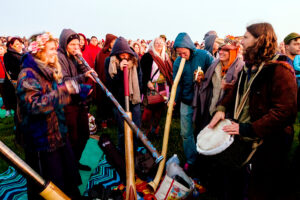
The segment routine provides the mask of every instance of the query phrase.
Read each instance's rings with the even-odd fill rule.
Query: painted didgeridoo
[[[121,114],[123,118],[127,123],[132,130],[145,146],[151,153],[151,155],[155,158],[155,162],[158,163],[163,159],[163,156],[160,155],[156,149],[151,143],[145,135],[136,125],[128,116],[124,110],[115,98],[111,93],[96,75],[92,73],[92,75],[98,84],[105,93],[108,98],[112,101],[117,108],[118,110]],[[81,62],[90,70],[91,68],[85,60],[80,55],[76,55]]]

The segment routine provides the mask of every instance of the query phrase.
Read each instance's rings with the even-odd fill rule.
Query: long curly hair
[[[248,63],[255,64],[253,65],[258,65],[263,62],[269,60],[276,54],[277,46],[277,37],[271,24],[267,23],[257,23],[251,25],[247,27],[247,31],[257,39],[257,41],[252,47],[248,47],[244,55],[244,60]]]
[[[40,60],[54,69],[53,74],[53,79],[59,83],[63,82],[62,81],[63,75],[62,76],[61,65],[59,63],[57,55],[56,54],[54,63],[46,63],[47,59],[45,55],[45,49],[41,49],[43,50],[36,52],[38,53],[33,54],[34,57]],[[46,42],[54,42],[56,46],[58,45],[57,41],[53,38],[51,38]]]

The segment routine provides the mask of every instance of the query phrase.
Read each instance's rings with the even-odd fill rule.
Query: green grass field
[[[24,152],[22,148],[15,143],[14,136],[14,132],[13,130],[14,126],[13,117],[8,118],[0,119],[0,140],[10,148],[18,155],[22,158],[24,158]],[[185,161],[182,145],[182,140],[180,136],[180,127],[179,118],[174,117],[172,121],[168,146],[167,158],[171,157],[173,154],[177,154],[181,162],[184,163]],[[160,124],[161,128],[158,136],[149,136],[149,139],[158,150],[161,151],[163,135],[165,123],[165,118],[163,118]],[[290,155],[290,159],[292,159],[294,152],[296,148],[299,144],[298,136],[300,129],[300,124],[298,119],[294,126],[295,130],[295,134],[292,149]],[[110,135],[112,139],[116,144],[117,140],[117,128],[114,126],[107,129],[102,130],[98,129],[97,135],[101,135],[102,133],[106,133]],[[0,165],[0,173],[1,173],[7,170],[8,166],[7,162],[1,156]],[[95,107],[91,107],[91,113],[95,113]]]
[[[22,148],[15,143],[14,136],[14,125],[13,116],[8,118],[0,119],[0,140],[15,152],[19,156],[24,160],[24,152]],[[179,120],[180,119],[176,118],[172,120],[169,141],[167,157],[171,157],[172,155],[176,153],[180,159],[182,164],[185,162],[184,157],[182,145],[182,140],[180,136],[180,129]],[[158,136],[149,136],[150,140],[160,153],[162,146],[162,142],[165,123],[165,118],[161,119],[160,128],[161,126],[160,132]],[[97,135],[101,135],[101,134],[105,133],[110,135],[115,144],[117,143],[117,130],[116,126],[115,126],[102,130],[98,128]],[[0,173],[6,171],[8,167],[8,163],[1,156],[0,165]],[[90,110],[92,114],[96,117],[95,111],[96,107],[92,106]]]
[[[182,140],[180,136],[180,125],[178,117],[173,117],[172,123],[171,125],[168,149],[167,158],[170,158],[173,154],[177,154],[180,160],[182,166],[185,162],[185,160],[182,145]],[[8,118],[0,119],[0,140],[4,143],[23,159],[24,159],[24,152],[21,147],[15,144],[14,139],[14,132],[13,130],[14,126],[13,117]],[[149,139],[158,150],[161,151],[165,122],[165,118],[162,118],[160,125],[161,129],[158,136],[149,136]],[[298,120],[297,121],[294,125],[295,131],[294,141],[292,147],[289,157],[291,163],[296,149],[299,145],[298,135],[300,130],[300,124]],[[103,130],[98,129],[97,135],[100,135],[104,133],[109,134],[116,145],[117,139],[117,130],[116,125]],[[6,171],[9,165],[3,158],[0,161],[0,173]],[[215,198],[210,197],[209,194],[204,193],[201,197],[201,199],[205,200],[212,200]],[[91,112],[95,117],[95,106],[91,106]],[[300,117],[300,112],[298,118]]]

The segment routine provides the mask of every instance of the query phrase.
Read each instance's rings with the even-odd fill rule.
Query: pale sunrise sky
[[[179,32],[187,32],[191,37],[193,41],[202,41],[204,34],[210,30],[215,30],[219,37],[224,37],[229,34],[236,36],[243,35],[245,31],[246,26],[258,22],[268,22],[272,24],[280,42],[285,36],[291,32],[296,32],[300,33],[300,25],[299,16],[300,0],[251,0],[247,1],[239,0],[213,0],[209,1],[197,0],[112,0],[105,1],[101,0],[1,0],[1,8],[0,15],[2,20],[1,23],[0,36],[24,36],[28,37],[33,34],[45,31],[50,31],[54,36],[58,37],[63,28],[70,28],[77,32],[84,33],[88,38],[94,35],[99,38],[105,38],[106,33],[112,33],[116,35],[135,40],[137,38],[150,40],[161,34],[165,34],[167,39],[174,40],[176,36]]]

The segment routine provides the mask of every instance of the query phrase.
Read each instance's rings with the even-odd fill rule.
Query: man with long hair
[[[250,171],[248,187],[248,199],[287,199],[287,194],[285,189],[286,183],[283,187],[284,180],[287,155],[289,149],[293,138],[293,125],[297,112],[297,87],[293,68],[286,62],[280,61],[285,59],[276,55],[277,43],[277,38],[271,24],[267,23],[258,23],[248,26],[242,41],[244,59],[246,63],[239,76],[238,83],[233,90],[224,97],[217,108],[218,111],[214,116],[209,125],[212,128],[221,120],[225,118],[225,113],[233,109],[234,119],[231,125],[226,126],[222,129],[226,132],[242,140],[246,137],[255,140],[263,141],[261,145],[257,147],[255,154],[245,167]],[[242,195],[242,191],[237,191],[244,182],[234,182],[231,178],[231,190],[227,196],[233,195],[230,199],[242,199],[238,194]]]

